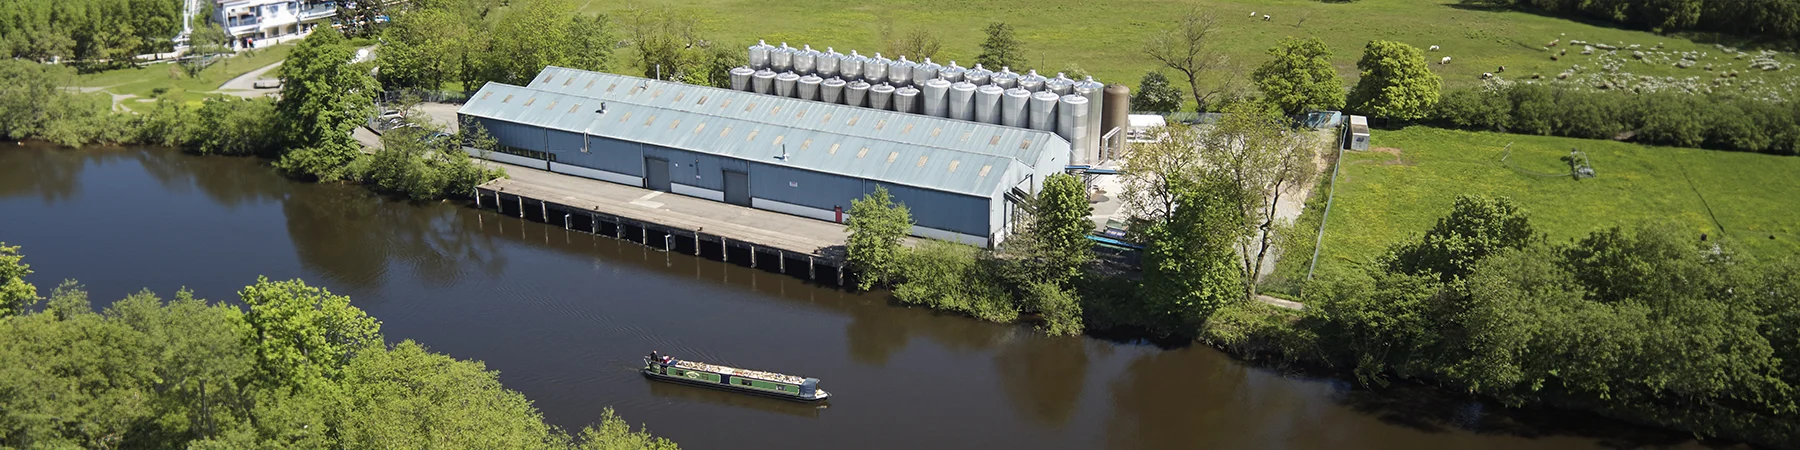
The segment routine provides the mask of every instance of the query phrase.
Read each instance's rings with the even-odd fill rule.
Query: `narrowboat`
[[[680,359],[654,352],[644,358],[644,367],[640,370],[647,378],[804,402],[816,402],[825,400],[831,395],[818,387],[819,379],[761,371],[751,370]]]

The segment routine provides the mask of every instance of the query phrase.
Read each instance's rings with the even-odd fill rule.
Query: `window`
[[[556,161],[556,155],[553,153],[531,150],[502,145],[497,149],[497,152],[515,155],[534,159],[550,161],[552,162]]]

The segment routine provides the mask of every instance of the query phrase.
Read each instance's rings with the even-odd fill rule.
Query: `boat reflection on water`
[[[709,403],[811,418],[817,418],[829,403],[799,403],[787,400],[766,397],[745,395],[740,393],[687,385],[661,382],[646,379],[651,395],[660,399],[670,399],[679,401]]]

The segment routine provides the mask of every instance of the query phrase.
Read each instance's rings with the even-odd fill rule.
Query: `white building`
[[[303,37],[315,27],[326,22],[336,14],[337,2],[328,0],[215,0],[214,19],[232,39],[232,47],[238,49],[258,47]]]

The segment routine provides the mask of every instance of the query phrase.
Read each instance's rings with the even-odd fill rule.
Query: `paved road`
[[[248,98],[278,94],[279,89],[255,89],[254,83],[259,80],[275,78],[267,76],[270,72],[279,67],[283,62],[279,61],[244,74],[227,81],[216,90],[209,93],[216,93],[232,95]]]

